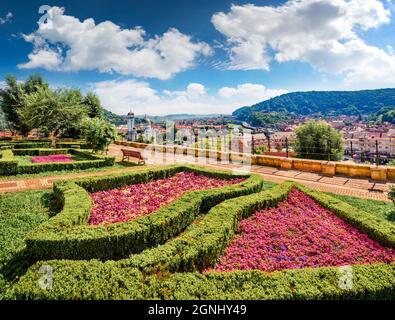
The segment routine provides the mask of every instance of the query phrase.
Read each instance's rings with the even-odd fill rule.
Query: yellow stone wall
[[[395,167],[378,166],[327,161],[269,156],[265,155],[254,155],[231,152],[225,152],[175,146],[150,145],[142,143],[119,141],[115,141],[115,144],[145,149],[148,148],[155,151],[172,153],[193,155],[196,157],[201,157],[215,160],[230,161],[238,163],[242,162],[254,165],[258,165],[267,166],[285,169],[292,169],[309,172],[320,173],[327,175],[343,175],[353,177],[361,177],[370,178],[376,180],[395,180]]]

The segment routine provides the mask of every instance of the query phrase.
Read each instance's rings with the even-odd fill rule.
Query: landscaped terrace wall
[[[186,147],[157,145],[123,141],[115,141],[115,144],[150,150],[154,151],[190,155],[197,157],[205,157],[208,159],[215,159],[225,161],[238,162],[245,161],[253,165],[258,165],[274,167],[288,170],[293,169],[309,172],[320,173],[331,176],[338,175],[343,175],[353,177],[359,177],[370,178],[374,180],[395,180],[395,167],[369,165],[317,160],[280,157],[264,155],[255,155],[232,152],[227,152],[193,148]]]

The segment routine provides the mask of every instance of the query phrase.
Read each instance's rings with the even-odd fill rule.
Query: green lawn
[[[353,206],[365,212],[370,213],[379,217],[387,220],[395,224],[395,206],[390,202],[379,201],[353,197],[349,196],[332,194],[333,193],[327,193],[333,197],[341,200],[348,203]]]
[[[14,193],[0,195],[0,299],[15,276],[23,272],[28,265],[28,260],[24,251],[24,238],[26,234],[40,224],[48,219],[56,210],[51,198],[52,191],[44,190],[38,191],[29,191]]]

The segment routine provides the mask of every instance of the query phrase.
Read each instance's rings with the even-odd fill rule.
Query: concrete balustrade
[[[227,152],[210,150],[168,145],[169,146],[147,144],[134,142],[114,141],[118,145],[128,146],[136,148],[147,149],[154,151],[181,154],[221,161],[274,167],[289,170],[293,169],[301,171],[320,173],[330,176],[339,175],[354,177],[362,177],[380,181],[391,180],[395,180],[395,167],[377,166],[329,161],[316,160],[293,158],[280,157],[263,155],[255,155],[233,152]]]

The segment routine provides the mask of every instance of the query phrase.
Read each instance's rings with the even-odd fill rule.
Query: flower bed
[[[91,168],[96,168],[114,165],[115,157],[93,154],[88,151],[73,149],[55,149],[51,148],[45,149],[40,149],[31,148],[29,149],[12,149],[0,150],[0,175],[8,175],[8,176],[20,174],[35,174],[43,172],[70,170],[81,170]],[[54,161],[53,155],[67,154],[65,153],[77,156],[77,160],[58,161]],[[16,157],[13,156],[21,156],[38,157],[37,161],[30,163],[20,163]],[[52,156],[47,158],[41,158],[44,156]]]
[[[299,189],[340,218],[364,232],[383,245],[395,248],[394,227],[390,222],[376,217],[330,196],[292,182],[287,182],[270,188],[263,186],[264,192],[253,193],[252,184],[236,198],[228,196],[215,206],[205,208],[204,215],[194,215],[197,219],[179,234],[173,233],[166,242],[161,242],[137,254],[132,254],[124,259],[110,260],[102,255],[100,260],[95,259],[91,260],[86,255],[96,250],[101,243],[85,236],[86,241],[82,249],[78,240],[69,231],[63,235],[70,244],[70,248],[57,241],[51,244],[49,240],[55,240],[62,232],[54,222],[45,229],[54,232],[46,238],[37,239],[37,249],[46,250],[50,255],[46,259],[63,252],[78,253],[73,260],[61,254],[58,260],[40,261],[32,265],[12,289],[12,299],[225,299],[237,300],[248,299],[395,299],[395,263],[381,263],[357,265],[352,266],[352,288],[346,290],[338,284],[343,270],[337,267],[288,269],[269,273],[256,270],[237,270],[229,272],[198,272],[215,264],[233,238],[239,222],[253,215],[256,211],[274,207],[286,199],[293,188]],[[107,250],[122,248],[121,238],[140,220],[148,219],[150,228],[155,223],[152,218],[158,216],[157,212],[142,218],[106,226],[89,226],[89,230],[101,228],[107,231],[113,228],[124,228],[117,233],[116,241],[109,243]],[[79,181],[79,185],[84,185],[90,192],[121,187],[120,178],[114,179],[97,177]],[[51,290],[42,290],[37,284],[42,276],[40,269],[44,263],[50,265],[56,277]],[[195,200],[197,194],[205,193],[204,203],[210,202],[216,189],[187,193],[188,203]],[[72,188],[64,191],[65,199],[65,207],[82,201],[71,197]],[[253,181],[251,176],[240,184],[226,187],[220,189],[235,189]],[[63,215],[62,219],[55,222],[63,226],[68,223],[79,223]],[[129,177],[122,179],[121,183],[130,184],[134,181],[143,181],[138,178]],[[167,212],[173,214],[177,201],[160,209],[172,208]],[[154,228],[155,232],[144,235],[141,239],[152,239],[158,229]],[[130,242],[125,245],[130,250],[139,242]],[[163,214],[157,221],[162,225],[166,218]],[[156,178],[162,170],[149,175]],[[76,208],[69,207],[69,212],[75,212]],[[130,233],[125,236],[125,240],[130,239]],[[170,176],[164,173],[162,179]],[[85,197],[90,198],[87,192]]]
[[[257,269],[270,272],[278,270],[311,267],[334,266],[373,263],[389,263],[395,260],[395,249],[385,248],[378,243],[370,239],[368,235],[348,224],[327,209],[323,208],[311,198],[299,190],[293,189],[286,200],[282,202],[275,208],[257,211],[253,216],[240,222],[238,229],[240,234],[236,235],[214,269],[216,271],[247,270]]]
[[[209,211],[212,207],[225,200],[236,197],[260,191],[263,183],[262,179],[257,175],[234,175],[230,172],[214,170],[184,165],[154,169],[150,169],[127,173],[122,173],[55,182],[54,187],[54,196],[61,205],[63,210],[27,235],[25,241],[28,250],[33,260],[46,259],[118,259],[126,257],[132,253],[138,253],[148,248],[155,247],[180,233],[200,215]],[[121,223],[88,225],[93,203],[89,193],[109,190],[144,183],[148,183],[161,179],[167,179],[181,172],[190,172],[210,178],[219,179],[228,184],[221,187],[187,192],[178,199],[166,205],[162,206],[150,214]],[[230,179],[243,179],[241,183],[229,183]]]
[[[105,223],[123,222],[149,214],[161,207],[170,203],[178,199],[184,194],[189,191],[211,189],[239,183],[245,178],[221,179],[197,174],[193,172],[180,172],[171,177],[150,182],[125,186],[121,188],[96,192],[91,194],[94,203],[88,224],[95,225]]]
[[[75,160],[68,155],[64,154],[52,154],[54,155],[40,156],[35,156],[31,158],[31,162],[34,163],[39,163],[58,162],[74,162]]]

